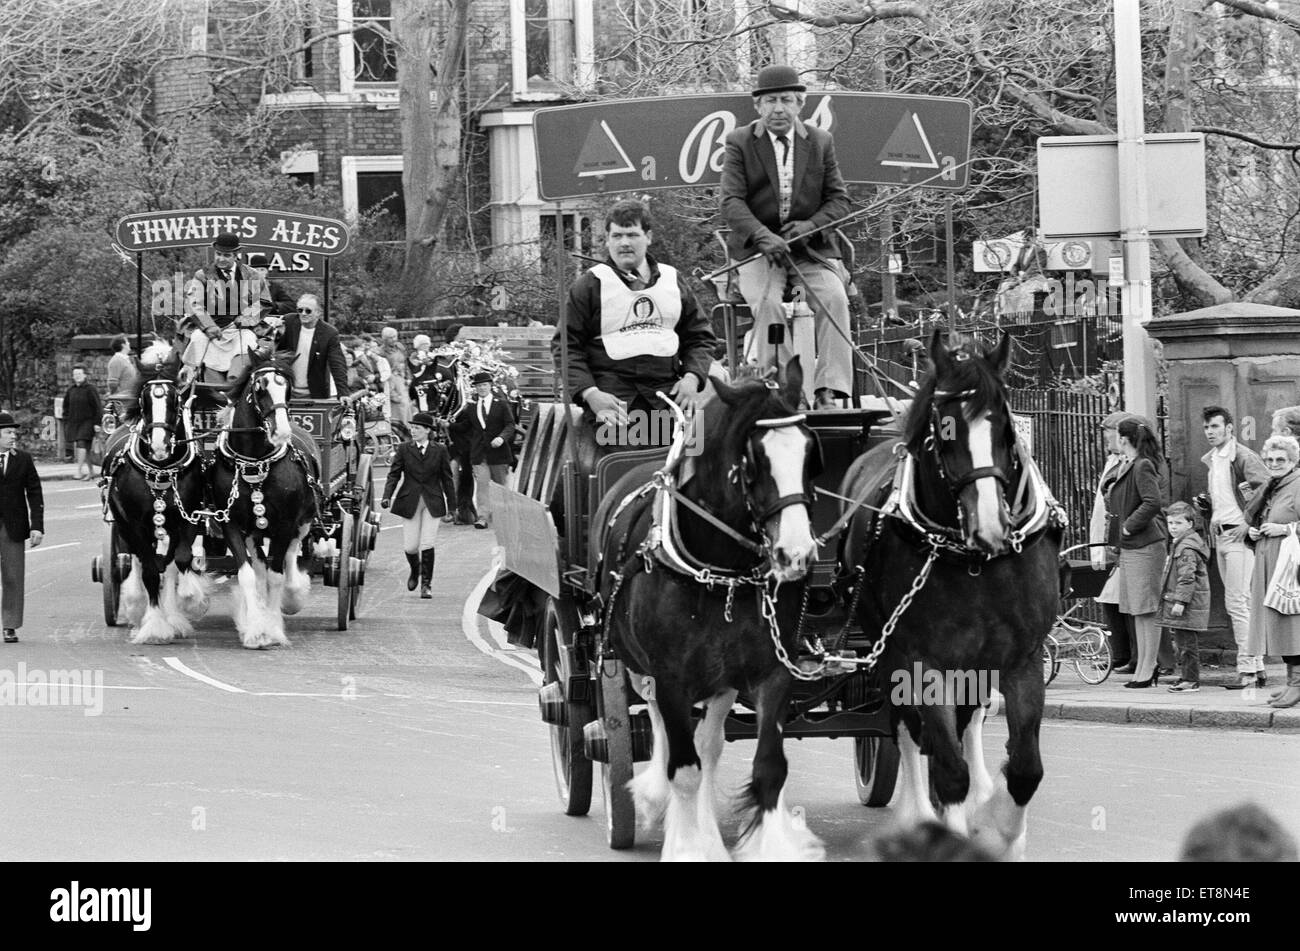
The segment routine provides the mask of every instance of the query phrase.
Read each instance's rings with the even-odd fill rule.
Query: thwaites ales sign
[[[212,208],[165,211],[130,215],[119,220],[115,230],[117,243],[129,253],[168,248],[205,246],[211,244],[222,232],[232,232],[246,245],[266,253],[281,252],[333,256],[343,253],[348,248],[349,232],[347,225],[339,220],[278,211],[247,209]],[[286,270],[297,270],[286,262]]]

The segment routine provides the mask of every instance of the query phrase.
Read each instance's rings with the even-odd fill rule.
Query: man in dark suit
[[[434,419],[428,412],[421,412],[414,416],[410,425],[412,439],[398,447],[391,464],[384,488],[381,507],[389,508],[403,520],[404,548],[411,571],[407,584],[408,590],[414,590],[418,581],[421,587],[420,598],[431,599],[431,581],[436,559],[435,545],[441,518],[454,503],[455,493],[448,453],[445,447],[430,440]]]
[[[814,383],[816,406],[829,406],[852,393],[852,352],[846,284],[848,277],[833,232],[809,233],[846,215],[851,207],[838,165],[831,135],[799,121],[807,90],[792,67],[775,65],[761,69],[752,95],[759,119],[727,135],[721,185],[721,213],[730,230],[727,250],[736,261],[761,253],[765,256],[737,270],[739,287],[754,316],[754,331],[745,357],[752,362],[769,361],[768,327],[786,319],[782,302],[787,282],[802,281],[811,293],[807,302],[815,308],[817,361]],[[777,354],[783,363],[793,355],[786,341]]]
[[[337,329],[321,320],[319,300],[314,295],[306,294],[298,299],[297,313],[285,318],[282,333],[277,348],[278,354],[290,356],[294,361],[294,386],[297,393],[305,393],[315,399],[344,398],[349,392],[347,364]]]
[[[43,539],[43,495],[40,480],[32,458],[29,454],[16,448],[18,425],[9,413],[0,411],[0,623],[5,644],[18,642],[16,631],[23,623],[25,575],[25,543],[30,539],[31,547],[38,547]]]
[[[509,471],[514,462],[513,443],[515,420],[504,395],[493,392],[493,377],[488,371],[475,372],[471,379],[477,398],[460,409],[449,426],[450,431],[468,434],[470,446],[470,460],[473,466],[476,486],[476,505],[479,517],[475,524],[477,529],[487,529],[490,517],[489,480],[505,486]]]

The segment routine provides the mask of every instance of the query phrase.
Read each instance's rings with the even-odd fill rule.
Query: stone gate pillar
[[[1300,404],[1300,310],[1237,301],[1190,312],[1155,318],[1145,324],[1147,331],[1163,345],[1163,357],[1168,363],[1168,439],[1165,448],[1170,462],[1173,498],[1187,500],[1207,489],[1207,470],[1200,459],[1209,449],[1203,434],[1201,412],[1204,406],[1219,405],[1229,409],[1236,421],[1236,435],[1240,442],[1257,452],[1271,432],[1271,416],[1278,408]],[[1212,566],[1213,601],[1209,645],[1235,650],[1216,569]]]

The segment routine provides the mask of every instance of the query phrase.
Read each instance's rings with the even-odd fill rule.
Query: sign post
[[[1115,0],[1115,28],[1120,231],[1125,261],[1123,335],[1125,409],[1145,416],[1155,425],[1156,401],[1155,359],[1151,341],[1142,325],[1152,317],[1147,174],[1141,63],[1139,0]]]

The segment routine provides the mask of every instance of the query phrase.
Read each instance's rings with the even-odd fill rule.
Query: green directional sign
[[[547,200],[587,197],[607,192],[715,185],[720,181],[726,135],[756,119],[752,97],[743,94],[621,100],[540,109],[534,117],[540,195]],[[834,92],[809,94],[802,115],[804,122],[834,134],[841,171],[847,182],[958,190],[967,187],[972,105],[967,100],[943,97]]]

